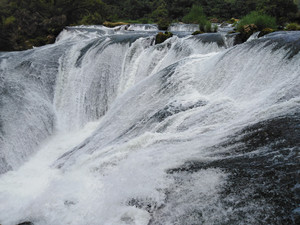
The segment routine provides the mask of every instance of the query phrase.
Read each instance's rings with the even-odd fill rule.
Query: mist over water
[[[100,26],[69,27],[62,31],[55,44],[20,52],[0,53],[0,225],[13,225],[27,221],[37,225],[70,224],[109,225],[134,224],[138,225],[245,224],[297,224],[299,220],[299,197],[300,77],[300,32],[276,32],[261,38],[253,38],[244,44],[232,46],[233,38],[221,33],[191,36],[192,27],[185,28],[175,24],[172,28],[176,35],[161,44],[153,45],[158,27],[151,25],[134,25],[111,28]]]

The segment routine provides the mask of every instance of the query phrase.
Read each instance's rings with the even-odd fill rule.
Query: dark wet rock
[[[275,32],[275,30],[271,28],[266,28],[261,31],[260,32],[258,36],[259,37],[261,37],[265,35],[269,34],[273,32]]]
[[[152,213],[160,207],[157,202],[156,202],[151,199],[134,198],[131,198],[127,203],[127,205],[136,207],[137,208],[145,210],[150,213]]]
[[[159,32],[156,36],[155,40],[155,44],[159,44],[162,43],[169,38],[170,38],[174,35],[170,32],[168,32],[162,33],[164,32]]]
[[[297,208],[292,211],[292,219],[295,224],[300,224],[300,207]]]
[[[297,55],[300,51],[300,31],[276,31],[278,32],[273,32],[264,36],[264,38],[260,38],[250,42],[245,43],[251,47],[253,47],[260,43],[265,43],[265,46],[272,46],[273,51],[278,51],[276,50],[284,49],[287,51],[286,56],[287,59],[290,59]]]
[[[7,162],[5,158],[1,157],[0,158],[0,174],[6,173],[8,171],[12,170],[12,168]],[[1,137],[0,135],[0,139],[1,141]]]
[[[194,35],[203,34],[205,32],[200,31],[196,31],[191,34]]]
[[[168,170],[168,174],[192,174],[197,173],[202,170],[218,168],[229,174],[226,184],[219,193],[222,207],[231,212],[227,216],[228,221],[224,221],[220,224],[293,224],[299,224],[299,209],[297,212],[300,202],[299,152],[300,150],[300,112],[295,114],[279,117],[254,124],[236,133],[230,140],[213,147],[210,150],[212,159],[204,161],[190,161],[179,167]],[[255,221],[251,220],[255,217]]]
[[[160,110],[151,117],[152,118],[154,118],[160,122],[166,119],[166,118],[179,113],[182,112],[195,108],[203,106],[207,104],[207,103],[203,101],[199,101],[194,104],[186,105],[178,104],[180,105],[175,105],[171,104],[166,106],[162,109]]]
[[[240,44],[246,42],[251,35],[258,31],[258,29],[256,25],[254,24],[251,24],[243,26],[241,31],[240,32],[236,37],[235,39],[235,43],[233,44]]]
[[[16,225],[34,225],[32,222],[26,221],[18,224]]]
[[[194,39],[200,41],[205,44],[208,43],[215,43],[220,47],[226,46],[225,45],[224,39],[220,33],[202,33],[204,34],[195,35],[189,38]]]

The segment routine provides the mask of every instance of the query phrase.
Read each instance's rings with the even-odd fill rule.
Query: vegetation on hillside
[[[220,21],[228,20],[233,17],[240,18],[255,10],[262,14],[265,14],[276,18],[277,24],[283,27],[287,22],[300,22],[300,14],[296,12],[298,9],[293,0],[151,0],[125,0],[123,1],[113,0],[9,0],[0,0],[0,51],[21,50],[53,42],[56,36],[65,26],[85,24],[101,24],[105,21],[113,22],[134,20],[138,22],[145,23],[153,22],[158,24],[161,29],[165,29],[171,21],[187,21],[195,22],[201,25],[203,30],[207,29],[209,19],[216,18]],[[198,19],[192,21],[193,17]],[[199,16],[196,12],[200,12]]]
[[[247,25],[254,24],[257,28],[258,31],[262,31],[263,29],[268,28],[276,29],[277,27],[276,20],[274,17],[255,11],[254,11],[249,14],[243,17],[239,22],[237,28],[238,31],[241,32],[243,31],[245,25]]]
[[[199,24],[199,31],[204,32],[211,32],[212,28],[210,21],[209,21],[204,13],[203,8],[199,5],[193,5],[190,11],[187,15],[182,18],[183,22],[188,23],[194,23]]]
[[[235,40],[235,43],[242,43],[246,41],[253,33],[260,31],[259,36],[262,36],[275,31],[277,28],[276,19],[273,17],[262,13],[257,11],[253,11],[247,15],[242,18],[237,25],[237,30],[239,33]]]

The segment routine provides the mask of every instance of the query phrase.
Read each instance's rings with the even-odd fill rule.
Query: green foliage
[[[84,17],[80,20],[79,24],[85,25],[94,24],[102,24],[104,21],[102,17],[99,13],[95,12],[94,14],[90,14],[83,16]]]
[[[204,19],[200,21],[199,22],[199,27],[200,31],[207,32],[213,32],[211,22],[205,19]]]
[[[237,30],[240,32],[242,32],[244,28],[245,25],[249,25],[252,24],[256,25],[257,29],[260,31],[264,29],[265,28],[269,28],[276,29],[277,25],[276,24],[276,20],[275,18],[261,13],[256,11],[254,11],[252,12],[241,19],[237,26]]]
[[[157,23],[160,30],[167,30],[170,23],[171,23],[168,12],[167,7],[167,5],[165,1],[163,0],[161,0],[157,2],[157,8],[151,13],[150,18]]]
[[[254,11],[242,18],[239,22],[237,26],[237,31],[241,33],[237,36],[236,40],[238,43],[242,43],[246,41],[252,34],[258,31],[262,31],[259,35],[264,35],[268,33],[273,32],[277,27],[275,18],[268,15],[266,15],[256,11]]]
[[[300,30],[300,25],[296,23],[292,23],[288,24],[285,28],[285,30],[290,31],[295,31]]]
[[[199,25],[199,30],[202,32],[214,32],[215,28],[216,27],[212,28],[211,22],[208,20],[207,19],[203,11],[203,9],[201,6],[197,5],[193,5],[190,11],[187,15],[183,17],[183,22],[188,23],[198,23]]]
[[[282,25],[286,22],[292,19],[297,11],[297,6],[294,2],[293,0],[257,0],[257,10],[263,13],[267,14],[276,18],[278,23]]]
[[[212,32],[217,32],[218,30],[218,26],[215,24],[213,28]]]
[[[56,36],[66,25],[91,24],[100,24],[104,21],[129,21],[133,20],[139,23],[157,23],[160,29],[166,30],[171,21],[183,21],[189,23],[198,23],[202,32],[208,32],[215,31],[215,27],[211,27],[210,23],[207,22],[207,18],[215,18],[210,22],[219,21],[226,21],[233,17],[238,18],[245,16],[248,12],[255,11],[275,17],[278,23],[282,26],[288,22],[295,21],[300,22],[300,13],[296,14],[297,8],[293,0],[125,0],[123,1],[115,0],[12,0],[0,0],[0,50],[20,50],[25,49],[30,45],[25,44],[26,40],[32,44],[34,39],[39,39],[35,43],[45,43],[45,37],[52,35]],[[258,22],[254,22],[260,30],[262,28]],[[269,24],[264,26],[272,28]]]
[[[190,11],[187,15],[183,17],[183,22],[188,23],[197,23],[199,24],[204,22],[204,24],[207,20],[202,7],[198,5],[193,5]]]
[[[13,16],[11,16],[6,18],[5,17],[3,24],[4,26],[8,26],[13,24],[16,20],[17,19]]]

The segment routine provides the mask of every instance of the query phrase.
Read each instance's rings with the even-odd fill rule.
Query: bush
[[[218,25],[215,24],[213,28],[212,32],[217,32],[218,30]]]
[[[211,22],[209,22],[209,21],[205,19],[199,22],[199,27],[200,31],[207,32],[211,32],[212,30]]]
[[[83,16],[84,17],[80,20],[79,24],[85,25],[94,24],[102,24],[103,22],[103,20],[100,14],[96,12],[97,13],[91,14],[90,14]]]
[[[291,23],[287,25],[285,29],[285,30],[289,31],[293,31],[300,30],[300,25],[296,23]]]
[[[197,5],[193,5],[190,11],[187,15],[183,17],[183,22],[188,23],[198,23],[199,25],[199,30],[202,32],[214,32],[215,29],[212,29],[211,23],[206,17],[201,6]]]
[[[13,16],[11,16],[9,17],[4,19],[3,25],[4,24],[6,26],[12,25],[16,20],[17,19]]]
[[[168,14],[167,4],[163,1],[161,1],[158,7],[151,13],[150,18],[155,21],[156,21],[158,26],[159,30],[167,30],[171,22],[170,18]]]
[[[269,28],[276,29],[277,25],[276,24],[276,19],[273,17],[263,14],[262,14],[258,12],[254,11],[252,12],[241,19],[237,26],[237,30],[240,32],[242,32],[244,28],[245,24],[246,25],[254,24],[257,28],[257,30],[261,31],[262,30],[265,28]]]
[[[159,30],[167,30],[170,24],[170,20],[167,18],[160,18],[157,23]]]
[[[197,23],[199,24],[200,22],[207,21],[206,17],[201,6],[197,5],[193,5],[190,11],[187,15],[182,18],[184,19],[182,19],[184,23]]]

